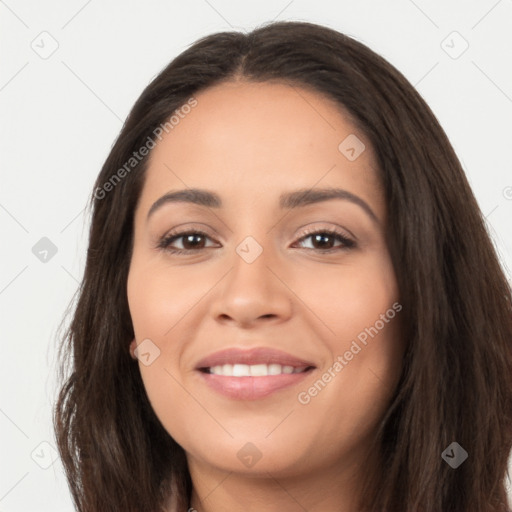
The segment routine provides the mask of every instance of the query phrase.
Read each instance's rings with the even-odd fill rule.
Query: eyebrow
[[[374,222],[379,226],[379,221],[376,215],[369,205],[362,199],[358,196],[346,190],[338,188],[323,188],[319,189],[301,189],[281,194],[279,198],[279,205],[281,209],[294,209],[312,204],[334,199],[346,200],[361,207]],[[165,204],[182,202],[195,204],[211,208],[222,208],[222,200],[218,194],[204,189],[190,188],[189,189],[179,190],[167,193],[154,202],[148,212],[146,222],[153,213]]]

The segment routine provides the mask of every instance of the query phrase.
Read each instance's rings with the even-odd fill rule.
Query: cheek
[[[316,320],[318,331],[323,333],[321,338],[330,355],[321,371],[302,387],[303,394],[300,402],[316,421],[321,418],[325,428],[334,437],[358,427],[360,433],[371,428],[384,412],[398,381],[402,365],[403,345],[400,329],[400,305],[394,272],[390,260],[381,254],[367,259],[359,265],[339,267],[334,270],[325,269],[330,275],[316,274],[303,283],[302,294],[306,293],[308,307],[317,314],[320,320]]]
[[[364,258],[354,258],[353,263],[345,265],[332,265],[318,266],[314,272],[303,273],[297,277],[294,289],[308,307],[304,309],[305,314],[314,313],[313,319],[318,327],[318,334],[323,338],[333,354],[348,349],[352,340],[360,334],[364,338],[365,329],[375,325],[382,326],[381,315],[385,314],[398,299],[398,290],[393,269],[388,257],[381,252],[367,254]],[[391,311],[393,317],[395,312]]]
[[[366,336],[365,342],[350,334],[331,343],[333,358],[316,376],[302,386],[298,398],[300,405],[295,418],[301,418],[301,435],[306,439],[317,439],[315,447],[319,452],[331,453],[334,461],[343,456],[343,452],[357,446],[363,447],[369,445],[369,441],[388,407],[400,376],[403,355],[399,327],[399,313],[379,330],[370,329],[373,324],[368,322],[368,332],[353,324],[349,330],[353,333],[363,332]],[[337,325],[339,333],[345,327],[340,319]],[[360,313],[360,319],[365,317]]]
[[[206,284],[204,288],[192,280],[192,286],[190,276],[186,272],[182,272],[160,265],[153,264],[139,267],[133,266],[128,276],[127,289],[130,312],[137,341],[147,338],[155,338],[155,340],[161,340],[169,337],[181,319],[194,308],[200,297],[208,291]]]
[[[176,272],[165,272],[150,265],[134,266],[130,269],[127,284],[127,292],[130,311],[135,334],[141,356],[138,362],[141,376],[148,398],[155,413],[167,430],[176,420],[171,411],[187,409],[187,395],[178,383],[179,377],[177,371],[185,338],[182,331],[182,324],[178,322],[182,319],[198,299],[187,295],[187,288],[180,280]],[[145,353],[149,355],[145,360]]]
[[[140,373],[149,399],[156,414],[166,426],[173,426],[175,421],[172,410],[186,410],[190,405],[190,396],[180,383],[182,379],[182,356],[184,349],[190,341],[194,339],[194,330],[197,326],[193,315],[205,315],[201,301],[212,287],[217,279],[211,274],[203,280],[191,278],[190,273],[174,268],[170,268],[160,262],[139,262],[135,259],[128,276],[127,287],[128,302],[136,339],[140,347],[145,346],[143,353],[150,353],[146,362],[143,357],[139,362]]]

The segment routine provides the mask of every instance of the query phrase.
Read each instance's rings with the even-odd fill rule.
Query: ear
[[[137,358],[134,353],[135,350],[137,346],[136,340],[134,338],[130,344],[129,349],[131,357],[135,360],[137,359]]]

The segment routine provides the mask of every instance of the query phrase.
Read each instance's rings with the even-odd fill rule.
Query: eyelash
[[[331,248],[326,250],[320,249],[307,249],[319,252],[329,254],[333,252],[348,250],[352,249],[356,247],[356,243],[340,231],[327,229],[307,231],[296,241],[301,242],[313,235],[321,234],[331,236],[342,242],[343,246]],[[157,245],[158,249],[175,254],[189,254],[207,248],[193,249],[183,249],[169,248],[170,244],[176,240],[187,235],[199,235],[208,238],[210,238],[208,234],[199,230],[192,230],[188,231],[182,231],[163,236],[159,241]]]

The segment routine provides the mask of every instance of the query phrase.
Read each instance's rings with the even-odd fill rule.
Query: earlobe
[[[131,357],[135,360],[137,358],[134,353],[135,350],[137,346],[136,340],[134,338],[130,344],[129,349]]]

